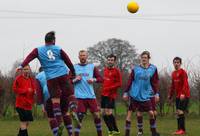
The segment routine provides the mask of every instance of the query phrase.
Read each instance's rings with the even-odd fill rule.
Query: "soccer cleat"
[[[178,130],[172,134],[177,135],[183,135],[187,133],[183,130]]]
[[[119,135],[120,133],[120,131],[112,131],[112,135]]]
[[[137,136],[143,136],[143,132],[139,132],[138,131]]]
[[[176,130],[176,131],[172,133],[174,135],[179,131],[181,130]]]
[[[156,132],[157,133],[153,133],[152,136],[160,136],[160,134]]]
[[[62,136],[63,131],[64,127],[63,125],[60,125],[58,131],[58,136]]]

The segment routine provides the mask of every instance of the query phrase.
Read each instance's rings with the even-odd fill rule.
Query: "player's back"
[[[62,59],[61,54],[61,48],[59,46],[55,45],[47,45],[49,46],[44,46],[38,47],[38,58],[44,71],[46,75],[47,80],[62,76],[68,73],[68,71],[67,67]]]

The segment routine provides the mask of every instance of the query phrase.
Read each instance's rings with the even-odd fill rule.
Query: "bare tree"
[[[130,44],[129,42],[124,40],[113,38],[105,41],[101,41],[96,44],[92,47],[90,47],[87,49],[89,54],[89,56],[88,60],[91,62],[96,63],[101,63],[100,68],[104,67],[104,66],[106,62],[106,58],[109,54],[113,54],[117,56],[117,62],[118,67],[122,70],[128,70],[123,68],[125,68],[128,66],[132,65],[130,64],[135,64],[139,62],[138,55],[136,51],[135,46]]]

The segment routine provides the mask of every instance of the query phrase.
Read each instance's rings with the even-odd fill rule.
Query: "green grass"
[[[48,123],[46,119],[42,119],[44,120],[36,120],[30,124],[29,129],[29,135],[32,136],[52,136],[51,132],[49,128]],[[176,119],[172,117],[159,117],[157,123],[158,129],[161,134],[161,136],[170,136],[172,132],[176,130]],[[0,136],[13,136],[17,135],[19,125],[19,121],[15,120],[1,120],[0,123]],[[188,133],[187,136],[198,136],[200,133],[200,118],[196,117],[187,117],[187,129]],[[96,133],[94,125],[91,116],[86,116],[88,117],[84,118],[83,125],[81,132],[81,136],[96,136]],[[119,116],[117,119],[118,124],[121,132],[121,136],[124,136],[124,130],[125,116]],[[147,117],[145,117],[144,128],[144,136],[150,136],[149,129],[149,125]],[[135,136],[136,134],[136,123],[135,118],[133,118],[131,130],[131,136]],[[103,130],[104,136],[107,136],[107,130],[103,122]],[[67,136],[66,129],[63,136]]]

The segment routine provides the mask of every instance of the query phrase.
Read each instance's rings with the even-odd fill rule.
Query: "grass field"
[[[32,123],[30,124],[29,131],[29,135],[32,136],[52,136],[51,132],[49,128],[47,120],[43,119],[41,120],[36,120]],[[159,132],[160,132],[161,136],[170,136],[172,131],[176,130],[176,122],[175,118],[171,117],[165,117],[163,118],[159,117],[158,120],[157,124]],[[1,120],[0,123],[0,136],[16,136],[18,131],[19,122],[16,120]],[[188,133],[187,136],[199,136],[200,134],[200,118],[194,117],[187,117],[187,129]],[[89,115],[84,119],[83,126],[81,132],[81,136],[96,136],[96,134],[92,119]],[[124,120],[125,116],[117,117],[117,121],[119,125],[121,133],[121,136],[124,136],[124,125],[125,121]],[[144,136],[150,136],[148,119],[145,116],[144,131]],[[133,119],[132,123],[131,136],[135,136],[136,134],[136,127],[135,119]],[[103,130],[104,136],[107,136],[105,125],[103,125]],[[64,132],[63,136],[67,136],[66,130],[64,130]]]

